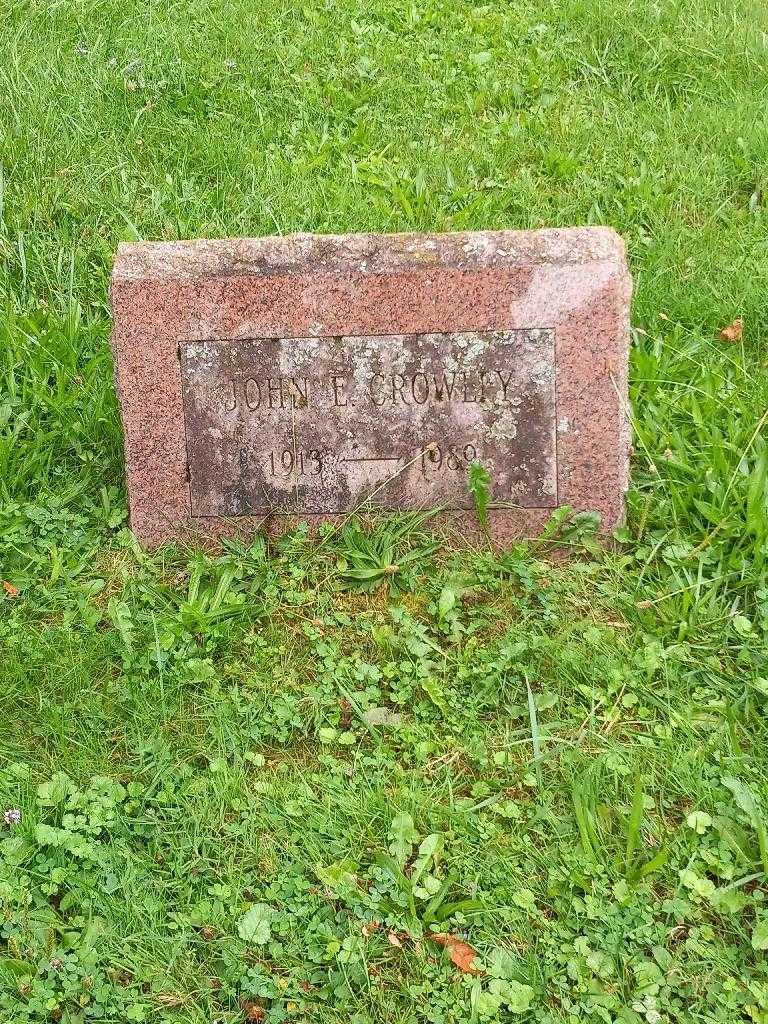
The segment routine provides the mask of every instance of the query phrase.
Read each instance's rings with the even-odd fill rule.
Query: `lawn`
[[[0,35],[0,1021],[408,1024],[768,1021],[768,317],[768,20],[763,5],[705,0],[572,0],[474,5],[458,0],[310,0],[301,8],[271,0],[4,0]],[[635,452],[627,524],[602,553],[585,519],[554,524],[550,538],[507,551],[454,549],[432,536],[426,517],[373,518],[312,538],[302,529],[270,543],[259,536],[210,554],[170,546],[150,556],[129,533],[109,344],[108,272],[118,240],[322,231],[519,228],[608,223],[626,236],[635,285],[631,371]],[[361,589],[354,573],[365,550],[389,570]],[[737,317],[744,321],[740,340],[718,336]]]

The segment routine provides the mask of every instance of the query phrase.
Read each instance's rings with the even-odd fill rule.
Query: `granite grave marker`
[[[479,460],[491,473],[494,503],[492,529],[499,540],[536,532],[559,504],[598,511],[607,530],[621,521],[627,479],[628,441],[626,394],[630,284],[622,241],[608,228],[414,235],[295,236],[275,238],[120,245],[112,276],[113,344],[124,428],[131,526],[149,546],[184,533],[215,535],[252,529],[263,522],[343,516],[363,504],[385,508],[443,507],[462,530],[473,523],[467,477],[469,464]]]

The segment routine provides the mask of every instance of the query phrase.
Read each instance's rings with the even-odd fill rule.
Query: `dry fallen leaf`
[[[241,1005],[245,1014],[246,1021],[253,1022],[260,1022],[265,1020],[266,1016],[266,1011],[264,1007],[254,1001],[244,1000]]]
[[[469,944],[453,935],[442,933],[429,935],[435,943],[447,949],[451,960],[462,972],[474,975],[483,973],[474,966],[474,960],[478,954]]]
[[[19,590],[14,585],[7,581],[3,580],[2,585],[4,591],[10,598],[14,598],[18,596]]]
[[[364,937],[368,938],[374,932],[379,929],[380,925],[379,921],[374,920],[370,922],[363,925],[362,929],[362,933]]]
[[[718,337],[722,340],[730,342],[737,343],[741,341],[743,336],[743,322],[742,318],[738,318],[718,332]]]
[[[166,1008],[172,1009],[176,1009],[185,1005],[189,997],[181,993],[167,992],[162,992],[157,994],[155,998],[160,1005]]]
[[[352,723],[353,718],[352,713],[353,707],[350,701],[346,698],[339,699],[339,704],[341,712],[340,723],[340,727],[344,730],[348,730]]]
[[[400,939],[395,931],[389,931],[387,937],[390,944],[398,948],[402,948],[402,943]]]

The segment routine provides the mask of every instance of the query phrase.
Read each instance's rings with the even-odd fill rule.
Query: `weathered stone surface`
[[[124,424],[132,527],[150,545],[189,530],[212,535],[252,529],[268,515],[283,521],[345,514],[366,501],[383,508],[442,506],[463,531],[470,522],[466,466],[477,458],[491,471],[494,500],[504,506],[491,514],[498,539],[534,532],[560,503],[600,512],[607,529],[621,520],[627,476],[626,376],[630,285],[622,242],[610,229],[586,229],[385,236],[319,236],[125,245],[118,250],[112,281],[116,370]]]
[[[492,474],[497,499],[537,508],[556,505],[556,465],[554,339],[551,329],[522,331],[325,338],[318,337],[191,342],[181,345],[181,368],[192,514],[198,516],[239,516],[277,511],[298,513],[343,513],[367,500],[386,508],[421,508],[427,498],[432,505],[468,508],[467,467],[479,459]]]

